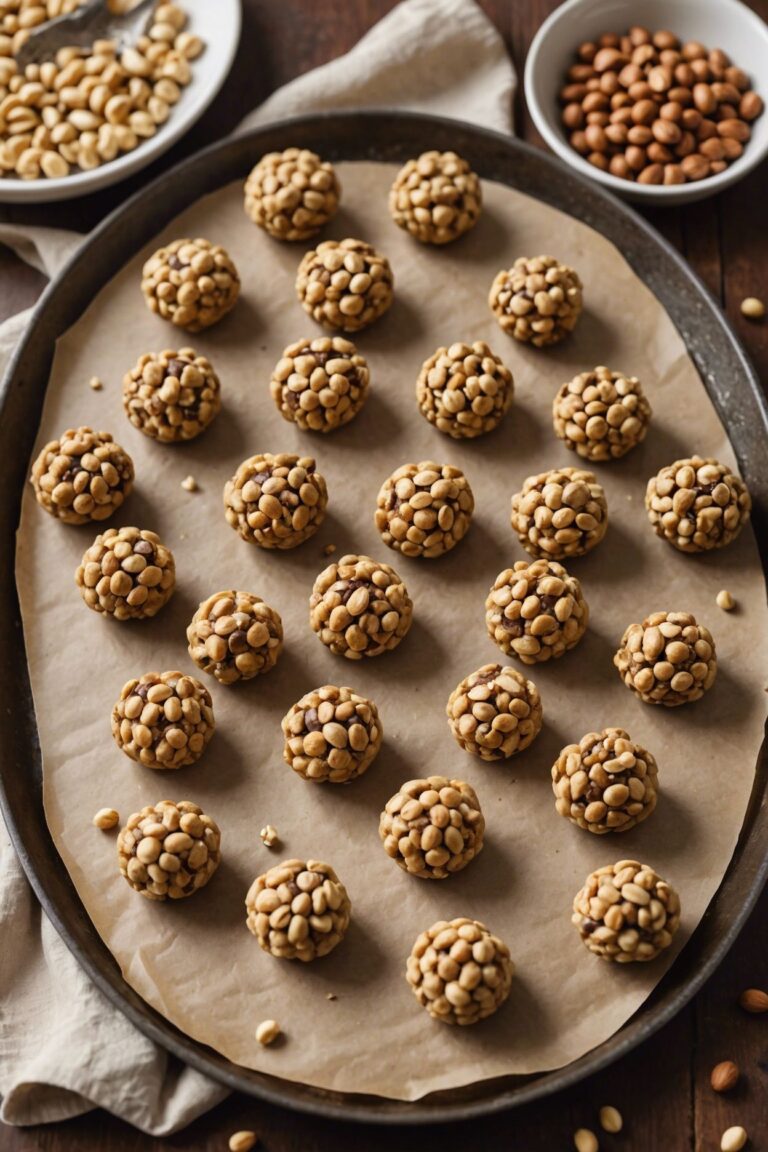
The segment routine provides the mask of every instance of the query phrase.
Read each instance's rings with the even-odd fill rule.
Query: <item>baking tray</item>
[[[768,470],[765,464],[768,441],[768,409],[753,368],[717,304],[679,255],[630,209],[553,158],[514,139],[458,122],[417,114],[366,112],[297,117],[214,145],[162,175],[119,208],[97,228],[41,298],[7,372],[0,405],[0,546],[4,560],[0,574],[0,609],[5,620],[0,650],[0,805],[20,859],[43,908],[75,956],[103,992],[145,1034],[184,1061],[230,1087],[282,1106],[335,1119],[388,1123],[434,1123],[494,1113],[554,1093],[618,1059],[670,1020],[707,980],[733,943],[768,877],[768,758],[765,741],[758,757],[754,785],[738,844],[719,890],[689,942],[643,1006],[613,1037],[566,1067],[542,1074],[499,1079],[407,1102],[324,1091],[242,1068],[183,1034],[149,1006],[123,981],[119,968],[92,925],[59,858],[45,821],[42,797],[42,765],[13,572],[13,556],[22,495],[57,338],[74,323],[117,270],[172,219],[199,198],[246,174],[263,153],[296,145],[313,147],[327,159],[401,162],[429,148],[461,152],[483,178],[499,181],[573,215],[611,240],[666,309],[683,338],[726,429],[754,499],[753,519],[765,572],[768,568]]]

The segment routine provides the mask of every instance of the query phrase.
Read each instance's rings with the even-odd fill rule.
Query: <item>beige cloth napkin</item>
[[[139,1032],[92,984],[38,906],[0,821],[0,1119],[9,1124],[30,1125],[63,1120],[99,1105],[148,1133],[162,1136],[181,1128],[228,1095],[225,1089],[175,1060]],[[426,111],[510,132],[515,73],[499,34],[472,0],[404,0],[347,54],[285,85],[247,118],[239,130],[304,112],[329,109],[385,107]],[[0,242],[10,246],[26,261],[51,276],[59,272],[82,241],[82,235],[58,230],[0,225]],[[0,325],[0,367],[4,368],[32,312],[28,309]]]

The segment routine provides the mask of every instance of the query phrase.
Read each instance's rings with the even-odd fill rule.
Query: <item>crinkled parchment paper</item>
[[[614,1033],[642,1003],[699,921],[731,858],[750,792],[765,710],[760,655],[768,637],[763,579],[751,528],[726,551],[702,558],[681,555],[653,535],[642,506],[646,478],[664,464],[695,451],[734,461],[724,432],[670,319],[613,247],[585,225],[503,186],[485,182],[485,213],[474,232],[445,250],[419,246],[391,224],[386,207],[391,165],[340,164],[345,206],[328,235],[365,237],[388,254],[396,275],[396,301],[388,316],[357,338],[373,372],[369,404],[350,427],[326,437],[302,433],[279,417],[268,393],[269,372],[288,342],[318,332],[295,300],[293,281],[304,247],[278,244],[247,221],[238,184],[199,202],[157,238],[203,235],[228,247],[243,276],[243,298],[225,322],[193,340],[150,314],[141,297],[138,272],[151,244],[112,280],[57,348],[38,444],[81,422],[111,431],[136,460],[137,488],[113,523],[156,529],[176,555],[179,584],[175,598],[154,622],[118,624],[85,610],[72,579],[94,529],[65,527],[44,514],[27,491],[19,538],[18,576],[45,770],[45,805],[52,836],[92,919],[132,987],[179,1028],[243,1065],[324,1088],[407,1099],[503,1074],[536,1072],[569,1063]],[[449,733],[443,709],[449,693],[464,674],[501,656],[484,631],[484,597],[497,572],[524,556],[508,523],[510,497],[529,473],[576,462],[551,431],[551,400],[561,382],[600,363],[640,376],[655,411],[648,441],[622,461],[598,467],[612,518],[606,539],[590,556],[571,562],[591,606],[590,630],[578,648],[554,663],[529,670],[544,697],[545,729],[530,748],[512,761],[488,766],[460,751]],[[143,769],[120,754],[110,735],[109,713],[124,681],[152,669],[192,668],[184,630],[200,599],[229,586],[256,592],[282,613],[286,632],[285,652],[272,674],[228,689],[211,682],[218,731],[199,764],[175,773]],[[194,799],[220,822],[224,863],[206,890],[178,904],[153,904],[138,897],[117,873],[114,838],[90,826],[96,808],[113,805],[123,816],[164,797]],[[404,980],[404,961],[417,934],[434,921],[461,915],[480,918],[509,943],[518,970],[509,1002],[494,1018],[470,1030],[430,1022]],[[555,814],[549,769],[561,746],[605,725],[622,725],[659,759],[661,798],[653,818],[625,835],[592,837]],[[570,923],[571,898],[592,868],[629,856],[649,862],[682,893],[683,923],[670,956],[650,965],[611,967],[587,953]],[[308,596],[328,544],[386,559],[401,572],[415,603],[415,625],[396,653],[360,664],[331,656],[308,626]],[[466,871],[440,884],[409,878],[383,852],[377,834],[378,813],[403,780],[432,772],[466,779],[477,789],[488,823],[485,851]],[[243,900],[252,878],[285,856],[329,860],[349,888],[354,916],[347,939],[331,956],[310,966],[277,961],[261,951],[245,927]],[[221,488],[242,458],[261,450],[314,453],[328,482],[331,510],[319,534],[292,553],[269,553],[243,543],[223,519]],[[350,684],[377,700],[386,734],[382,753],[366,775],[347,787],[307,784],[282,763],[280,718],[303,692],[327,682]],[[383,479],[400,463],[431,458],[459,465],[470,478],[478,509],[468,538],[438,562],[405,560],[383,546],[372,524],[376,493]],[[626,624],[658,609],[693,611],[715,634],[721,674],[704,702],[672,711],[643,705],[621,684],[611,659]],[[224,409],[213,427],[198,441],[178,448],[157,445],[129,426],[121,405],[121,378],[142,352],[191,343],[211,358],[223,382]],[[486,339],[514,370],[515,404],[502,427],[486,438],[457,444],[431,428],[416,411],[413,386],[420,364],[440,343]],[[485,302],[493,274],[520,254],[554,253],[581,271],[587,309],[573,338],[551,352],[524,348],[501,333]],[[267,1017],[279,1020],[286,1043],[264,1051],[254,1039],[255,1024]],[[277,826],[283,847],[268,851],[257,834],[267,821]],[[719,588],[730,589],[741,608],[728,616],[714,605]],[[201,489],[189,494],[179,484],[190,473]],[[87,386],[93,374],[106,381],[102,393]]]

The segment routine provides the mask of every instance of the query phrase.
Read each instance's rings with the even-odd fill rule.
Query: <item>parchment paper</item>
[[[117,624],[86,610],[72,581],[76,564],[96,532],[63,526],[41,512],[27,491],[19,537],[18,577],[45,770],[45,805],[52,836],[92,919],[134,989],[178,1027],[242,1065],[321,1087],[407,1099],[507,1073],[531,1073],[566,1064],[613,1034],[642,1003],[699,921],[732,855],[750,791],[765,711],[761,662],[768,631],[762,574],[751,528],[727,551],[703,558],[681,555],[654,536],[643,509],[644,482],[659,466],[696,451],[734,461],[727,439],[672,323],[614,248],[589,228],[506,187],[485,182],[485,212],[475,232],[444,251],[419,246],[391,224],[385,206],[391,165],[340,164],[345,207],[328,234],[365,237],[389,255],[396,275],[396,302],[387,317],[357,338],[372,370],[372,394],[362,414],[347,428],[326,438],[303,433],[281,419],[268,394],[269,373],[287,343],[317,331],[295,300],[293,280],[304,247],[277,244],[246,220],[239,184],[199,202],[157,238],[202,235],[227,246],[241,271],[244,295],[229,319],[193,340],[148,313],[140,296],[139,269],[155,242],[120,272],[58,346],[37,446],[80,422],[110,430],[135,458],[138,486],[115,522],[156,529],[176,554],[179,585],[173,601],[154,622]],[[509,498],[529,473],[576,462],[551,431],[551,399],[561,382],[599,363],[639,375],[655,410],[650,437],[625,460],[596,468],[607,493],[611,520],[606,539],[590,556],[571,562],[591,606],[590,630],[578,648],[556,662],[529,670],[543,694],[545,729],[529,750],[509,762],[488,766],[460,751],[448,731],[444,702],[460,677],[501,655],[484,631],[484,597],[497,572],[524,555],[509,526]],[[200,599],[225,586],[253,590],[282,612],[286,649],[274,673],[227,689],[211,681],[218,731],[200,763],[175,773],[154,773],[124,758],[110,737],[109,713],[124,681],[151,669],[194,669],[186,652],[185,627]],[[96,808],[114,805],[123,816],[164,797],[194,799],[219,821],[225,862],[206,890],[177,904],[149,904],[134,893],[116,871],[114,838],[90,826]],[[460,915],[481,919],[510,944],[517,970],[510,1001],[494,1018],[470,1030],[430,1022],[404,980],[404,961],[417,934],[436,920]],[[549,770],[561,746],[605,725],[621,725],[656,754],[662,795],[653,818],[627,834],[597,839],[555,814]],[[309,629],[307,598],[327,544],[384,558],[401,572],[415,603],[415,625],[396,653],[360,664],[332,656]],[[683,924],[670,955],[652,965],[610,966],[588,954],[570,923],[571,900],[590,869],[629,856],[649,862],[682,893]],[[443,883],[424,883],[397,870],[377,840],[378,813],[402,781],[429,772],[464,778],[477,788],[488,824],[485,851],[467,870]],[[310,966],[280,962],[261,952],[245,926],[243,899],[253,876],[292,855],[332,862],[351,894],[354,918],[347,939],[331,956]],[[224,521],[222,486],[243,457],[262,450],[315,453],[330,491],[330,514],[319,534],[293,553],[268,553],[243,543]],[[366,775],[346,788],[306,784],[282,763],[280,718],[303,692],[327,682],[350,684],[378,701],[386,736],[382,753]],[[377,488],[396,465],[432,457],[463,467],[474,489],[478,511],[466,541],[440,561],[408,561],[385,548],[372,524]],[[718,681],[703,703],[671,711],[642,705],[621,683],[611,659],[626,624],[658,609],[690,610],[714,632],[720,661]],[[121,408],[121,378],[142,352],[192,343],[210,357],[223,380],[224,409],[201,440],[178,448],[157,445],[130,427]],[[413,392],[419,365],[438,345],[463,339],[486,339],[515,373],[516,403],[500,430],[478,441],[456,444],[430,427],[417,412]],[[587,308],[573,339],[551,351],[528,350],[500,332],[485,302],[492,275],[519,255],[551,251],[581,271]],[[264,1018],[278,1019],[286,1039],[265,1051],[254,1040],[255,1025]],[[729,616],[714,606],[718,589],[729,588],[741,607]],[[257,835],[267,821],[277,826],[283,846],[269,851]],[[191,472],[201,491],[187,494],[179,484]],[[102,393],[87,386],[94,373],[106,382]]]

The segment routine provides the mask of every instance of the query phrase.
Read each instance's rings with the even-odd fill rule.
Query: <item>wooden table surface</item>
[[[626,1121],[621,1136],[602,1136],[600,1148],[646,1152],[706,1152],[719,1149],[722,1131],[740,1123],[750,1132],[750,1152],[768,1151],[768,1016],[748,1016],[736,1004],[739,992],[747,986],[768,987],[768,889],[736,945],[702,992],[672,1023],[618,1064],[552,1099],[485,1122],[429,1129],[373,1129],[324,1122],[293,1115],[242,1097],[231,1098],[186,1131],[168,1139],[151,1139],[99,1111],[61,1125],[26,1130],[0,1129],[1,1152],[209,1152],[226,1149],[228,1134],[243,1127],[259,1131],[269,1152],[401,1152],[433,1146],[452,1152],[469,1145],[483,1152],[552,1152],[573,1147],[572,1132],[581,1125],[598,1129],[596,1112],[605,1103],[615,1104]],[[347,51],[369,27],[394,6],[393,0],[244,0],[244,39],[226,88],[200,123],[167,157],[131,181],[79,202],[59,205],[2,208],[0,219],[86,229],[158,170],[225,133],[274,89],[299,74]],[[764,381],[768,379],[768,324],[747,322],[739,313],[739,303],[747,294],[768,298],[768,232],[766,210],[766,165],[717,198],[681,208],[645,211],[650,222],[684,254],[728,314]],[[503,34],[521,77],[527,45],[556,0],[482,0],[482,5]],[[0,319],[33,302],[44,284],[42,277],[0,246]],[[739,1087],[727,1096],[717,1096],[708,1085],[711,1067],[722,1059],[736,1060],[743,1072]],[[514,115],[519,135],[540,145],[519,93]],[[768,20],[768,0],[750,0],[752,8]]]

